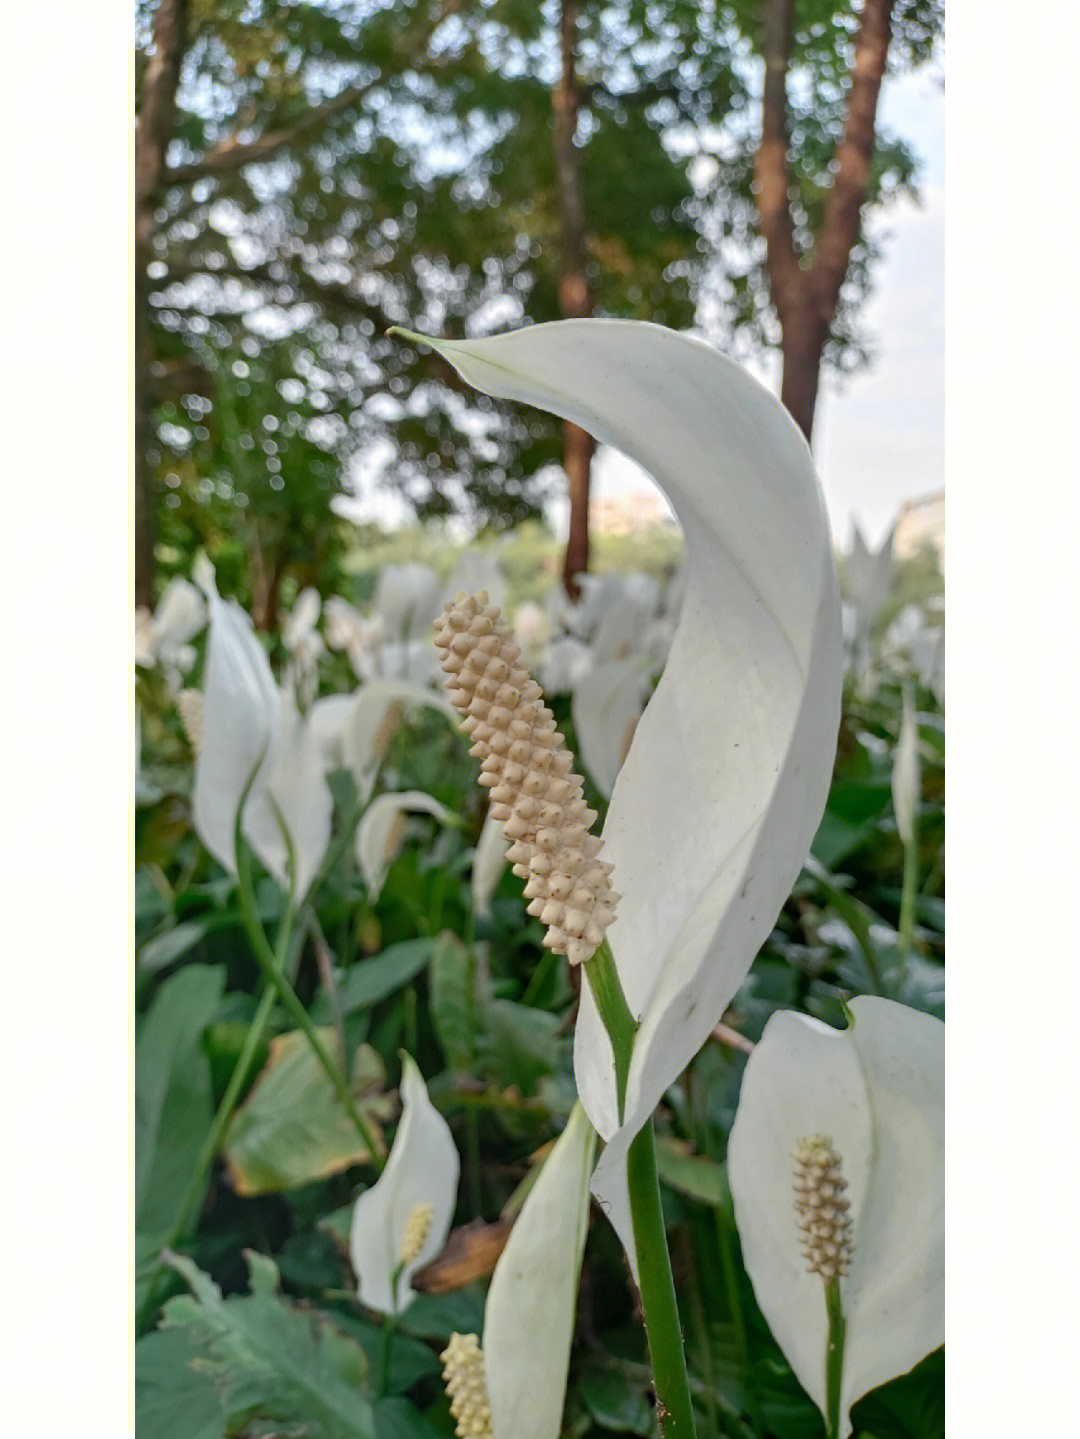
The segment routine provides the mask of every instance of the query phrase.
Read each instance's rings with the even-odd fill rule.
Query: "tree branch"
[[[789,205],[787,76],[790,59],[793,23],[793,0],[766,0],[762,18],[765,67],[762,103],[762,132],[755,163],[755,188],[760,230],[766,242],[767,252],[766,262],[772,299],[782,321],[796,300],[799,281],[799,266],[794,244],[793,222]]]
[[[858,239],[861,208],[866,197],[874,154],[876,109],[890,42],[893,0],[865,0],[856,42],[844,135],[837,153],[837,171],[828,197],[822,229],[816,247],[813,274],[819,307],[832,319],[852,250]]]
[[[348,87],[333,99],[312,108],[292,124],[266,133],[251,141],[242,142],[235,135],[226,137],[198,160],[166,169],[161,178],[162,184],[179,184],[234,171],[248,164],[262,162],[313,137],[333,120],[355,106],[388,78],[384,67],[372,79]],[[411,64],[426,46],[441,22],[461,8],[462,0],[443,0],[426,23],[411,34],[401,56],[403,65]]]

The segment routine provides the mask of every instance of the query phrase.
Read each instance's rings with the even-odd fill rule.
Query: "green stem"
[[[314,1054],[327,1075],[373,1163],[381,1170],[385,1162],[369,1126],[357,1109],[345,1078],[326,1050],[314,1024],[284,973],[268,941],[257,913],[251,881],[250,862],[245,846],[237,844],[238,895],[243,923],[254,953],[267,981],[273,986],[286,1010],[305,1036]]]
[[[828,1320],[828,1335],[826,1365],[826,1418],[828,1439],[840,1439],[841,1390],[846,1324],[841,1304],[839,1279],[834,1277],[826,1283],[825,1295]]]
[[[583,966],[601,1018],[612,1044],[615,1066],[618,1107],[621,1122],[624,1114],[627,1081],[637,1024],[626,1000],[608,942],[604,940],[594,954]]]
[[[682,1336],[660,1196],[651,1116],[630,1145],[627,1155],[627,1176],[635,1249],[638,1261],[639,1285],[658,1402],[658,1411],[664,1439],[695,1439],[696,1434]]]
[[[627,1180],[640,1292],[662,1431],[666,1439],[697,1439],[682,1336],[661,1201],[651,1116],[631,1143],[627,1155]],[[597,1007],[612,1044],[620,1120],[624,1119],[627,1083],[637,1025],[625,997],[610,949],[605,940],[584,967]]]

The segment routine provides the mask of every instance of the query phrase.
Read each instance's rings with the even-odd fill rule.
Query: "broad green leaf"
[[[945,1432],[945,1367],[944,1348],[935,1351],[908,1373],[872,1392],[853,1409],[858,1434],[874,1435],[874,1439],[943,1439]]]
[[[464,1071],[471,1068],[474,1056],[478,982],[476,956],[457,937],[447,931],[437,937],[431,958],[429,973],[431,1020],[449,1069]]]
[[[724,1203],[725,1189],[722,1165],[705,1156],[688,1153],[679,1142],[667,1136],[658,1136],[656,1144],[657,1167],[660,1179],[671,1188],[691,1198],[710,1205],[718,1206]]]
[[[191,1363],[199,1357],[200,1349],[182,1329],[151,1332],[138,1342],[135,1349],[135,1396],[137,1429],[140,1439],[222,1439],[225,1423],[219,1399],[211,1378]]]
[[[238,1193],[247,1196],[290,1189],[339,1172],[370,1157],[324,1071],[302,1032],[291,1031],[272,1040],[268,1063],[229,1126],[224,1149],[230,1180]],[[381,1088],[386,1072],[376,1052],[366,1045],[356,1051],[351,1088],[355,1100],[378,1138],[380,1121],[389,1117],[391,1103]],[[321,1040],[331,1055],[337,1051],[333,1029],[319,1030]]]
[[[447,1430],[435,1427],[409,1400],[399,1397],[386,1397],[378,1401],[374,1407],[374,1414],[377,1439],[446,1439]]]
[[[651,1435],[654,1431],[654,1411],[644,1394],[625,1378],[606,1370],[586,1370],[579,1381],[578,1390],[589,1412],[600,1427],[620,1434]]]
[[[372,1411],[366,1397],[368,1366],[360,1346],[337,1329],[325,1314],[293,1307],[277,1293],[277,1269],[269,1258],[245,1251],[251,1278],[251,1293],[223,1299],[220,1290],[188,1260],[173,1255],[171,1262],[194,1292],[170,1300],[165,1309],[164,1331],[182,1331],[198,1354],[198,1367],[212,1379],[231,1433],[249,1429],[257,1420],[272,1423],[276,1428],[291,1427],[307,1439],[377,1439]]]
[[[515,1085],[527,1096],[533,1093],[540,1079],[556,1070],[560,1062],[559,1016],[503,999],[494,999],[484,1006],[485,1032],[484,1043],[485,1053],[496,1079],[503,1087]]]
[[[394,944],[381,953],[360,961],[350,969],[340,987],[341,1003],[345,1013],[376,1004],[415,978],[428,964],[437,941],[427,937]]]
[[[392,1338],[387,1389],[390,1394],[404,1394],[419,1382],[441,1373],[441,1364],[433,1348],[399,1330]],[[346,1312],[337,1309],[334,1316],[339,1327],[357,1341],[366,1354],[373,1373],[381,1371],[386,1331],[383,1326],[373,1324],[362,1318],[353,1310]]]
[[[147,1266],[152,1265],[176,1222],[190,1184],[196,1161],[211,1125],[213,1116],[210,1064],[200,1044],[203,1033],[220,1010],[224,980],[223,969],[191,965],[164,982],[141,1025],[136,1046],[136,1171],[137,1301],[141,1303]]]

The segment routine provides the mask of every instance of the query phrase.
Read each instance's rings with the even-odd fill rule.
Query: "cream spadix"
[[[687,553],[685,601],[664,674],[641,718],[614,787],[602,838],[621,904],[608,936],[630,1010],[641,1018],[620,1122],[611,1047],[586,985],[575,1040],[575,1072],[585,1109],[607,1144],[592,1186],[631,1252],[625,1173],[626,1150],[668,1087],[698,1050],[730,1001],[771,929],[808,851],[827,798],[839,722],[842,673],[840,610],[830,536],[819,483],[805,442],[777,400],[738,366],[697,339],[653,325],[615,320],[575,320],[537,326],[489,339],[459,342],[427,341],[475,387],[496,396],[530,403],[576,423],[639,463],[662,486],[682,525]]]

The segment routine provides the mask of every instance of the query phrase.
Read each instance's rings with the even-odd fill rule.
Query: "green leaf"
[[[224,1149],[230,1179],[237,1192],[245,1196],[288,1190],[331,1175],[371,1158],[302,1031],[290,1031],[271,1040],[269,1061],[229,1126]],[[378,1137],[380,1121],[389,1117],[392,1101],[380,1090],[385,1077],[384,1066],[374,1050],[364,1044],[355,1055],[351,1090],[360,1110]],[[325,1047],[332,1055],[337,1047],[333,1029],[318,1031]]]
[[[214,1117],[209,1061],[201,1047],[201,1036],[220,1011],[224,981],[223,969],[191,965],[164,982],[141,1025],[136,1046],[136,1169],[137,1301],[142,1302],[147,1266],[151,1266],[177,1221],[201,1149]]]
[[[467,1072],[472,1066],[475,1048],[475,1018],[477,1006],[477,966],[475,956],[456,936],[447,931],[437,937],[431,956],[429,974],[431,1020],[449,1069]]]
[[[889,782],[851,782],[839,781],[832,786],[825,812],[812,846],[812,853],[827,869],[834,870],[848,856],[863,845],[876,828],[879,819],[892,801]]]
[[[504,1087],[516,1085],[524,1095],[532,1094],[539,1080],[558,1068],[560,1060],[560,1016],[502,999],[488,1001],[484,1008],[486,1026],[485,1051],[497,1081]]]
[[[658,1136],[656,1142],[657,1167],[660,1179],[671,1188],[682,1194],[706,1204],[718,1206],[724,1204],[725,1191],[723,1165],[704,1156],[689,1153],[680,1142],[668,1136]]]
[[[296,1425],[306,1439],[376,1439],[373,1414],[366,1397],[367,1363],[361,1347],[334,1327],[326,1315],[293,1307],[277,1293],[277,1269],[269,1258],[245,1251],[251,1278],[251,1294],[223,1299],[218,1288],[188,1260],[173,1255],[170,1262],[194,1291],[168,1301],[162,1329],[183,1333],[197,1354],[198,1367],[212,1380],[231,1434],[261,1421],[277,1426]]]
[[[212,1378],[192,1365],[201,1351],[184,1330],[155,1331],[138,1341],[135,1350],[135,1394],[137,1429],[140,1439],[221,1439],[225,1431],[225,1420]]]
[[[943,1439],[945,1427],[944,1349],[939,1349],[931,1354],[907,1374],[894,1380],[863,1398],[852,1410],[858,1433],[872,1434],[875,1439]]]
[[[580,1378],[579,1392],[589,1412],[600,1427],[620,1434],[651,1435],[654,1431],[654,1412],[645,1395],[625,1378],[606,1370],[587,1370]]]
[[[406,1399],[399,1397],[386,1397],[378,1401],[374,1408],[375,1425],[378,1439],[446,1439],[446,1430],[437,1428]]]
[[[441,1364],[433,1349],[399,1330],[392,1337],[387,1388],[391,1394],[403,1394],[419,1382],[441,1373]],[[352,1310],[346,1312],[340,1309],[335,1311],[335,1321],[341,1329],[356,1339],[366,1354],[373,1372],[379,1372],[383,1360],[385,1329],[383,1325],[375,1325],[362,1318]]]
[[[145,971],[152,972],[166,968],[182,957],[214,930],[235,926],[238,922],[237,916],[228,914],[204,917],[196,920],[185,920],[151,937],[138,950],[137,957],[139,966]]]
[[[412,980],[428,965],[437,942],[429,936],[392,945],[381,953],[361,961],[352,967],[340,987],[341,1002],[345,1014],[376,1004]]]

